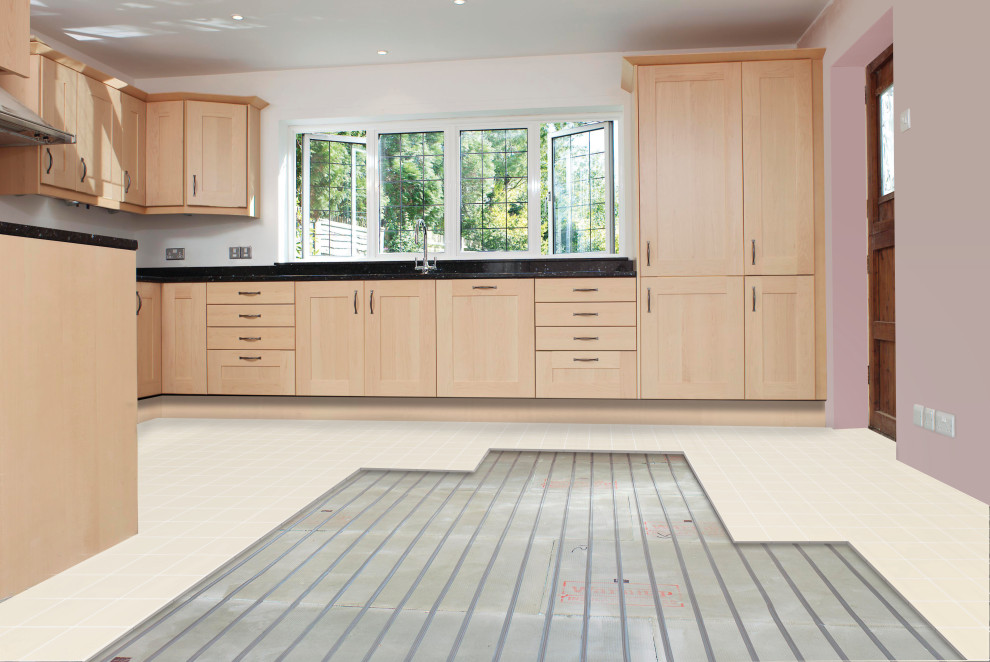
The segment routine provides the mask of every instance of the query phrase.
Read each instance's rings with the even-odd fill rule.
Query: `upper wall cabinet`
[[[809,60],[779,60],[742,63],[742,82],[745,234],[749,253],[745,262],[747,275],[813,274],[815,266],[814,242],[814,159],[812,103],[812,66]]]
[[[268,104],[259,98],[187,93],[148,94],[52,50],[39,42],[31,42],[28,80],[0,76],[0,84],[53,125],[76,136],[76,144],[0,149],[0,194],[39,194],[107,208],[146,214],[219,214],[256,217],[259,213],[260,111]]]
[[[23,77],[29,77],[30,31],[30,0],[1,0],[0,5],[0,73],[11,73]]]
[[[640,211],[641,224],[640,267],[644,276],[742,275],[743,210],[742,206],[741,63],[706,63],[699,64],[646,66],[639,69]]]

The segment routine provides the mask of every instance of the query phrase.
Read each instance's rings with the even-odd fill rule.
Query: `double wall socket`
[[[920,404],[913,405],[913,423],[915,425],[951,438],[955,438],[955,416],[946,412],[938,411]]]
[[[184,248],[165,248],[165,260],[184,260],[185,258]]]
[[[252,250],[251,246],[231,246],[229,249],[229,259],[251,259],[252,255]]]

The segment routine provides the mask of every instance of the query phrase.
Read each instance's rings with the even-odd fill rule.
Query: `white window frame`
[[[379,135],[444,131],[444,190],[445,226],[444,253],[429,253],[443,260],[556,259],[628,257],[627,241],[632,223],[627,222],[630,204],[622,204],[618,218],[613,211],[610,235],[615,232],[615,226],[621,223],[623,240],[617,252],[571,253],[553,254],[552,208],[548,207],[549,221],[549,254],[541,253],[540,126],[552,122],[612,122],[614,131],[621,128],[622,110],[584,112],[572,110],[534,114],[511,114],[464,117],[443,116],[410,120],[345,120],[320,123],[289,123],[285,124],[287,142],[288,190],[284,227],[287,239],[285,262],[337,262],[406,261],[421,256],[419,252],[385,253],[379,251],[380,227],[380,190]],[[298,166],[295,148],[297,137],[303,134],[323,134],[331,139],[348,141],[349,137],[333,135],[341,131],[364,131],[366,144],[367,212],[368,251],[364,257],[310,256],[306,238],[309,225],[308,213],[303,216],[303,258],[297,257],[295,251],[295,228],[296,210],[295,173]],[[528,130],[528,201],[529,243],[527,251],[461,251],[460,132],[466,130],[524,129]],[[629,174],[620,164],[624,177],[616,184],[613,169],[615,163],[622,164],[619,144],[608,134],[613,146],[613,161],[609,163],[612,197],[614,201]],[[303,191],[308,191],[309,172],[303,168]],[[308,159],[308,144],[303,144],[304,159]],[[304,209],[308,209],[308,196],[303,194]]]
[[[356,227],[356,191],[357,167],[354,157],[353,145],[357,144],[364,145],[367,154],[367,139],[350,136],[342,136],[325,133],[310,132],[303,134],[302,156],[302,203],[303,237],[302,241],[303,253],[302,261],[313,261],[313,257],[332,257],[336,259],[367,259],[367,256],[353,255],[355,242],[354,232]],[[351,144],[351,196],[352,256],[345,258],[338,256],[312,256],[312,242],[308,240],[312,229],[312,224],[309,192],[311,183],[310,160],[310,143],[312,139]],[[294,226],[292,245],[295,246]],[[370,211],[366,211],[366,215],[370,217]],[[370,218],[365,220],[370,224]],[[369,244],[371,240],[370,234],[368,240]]]

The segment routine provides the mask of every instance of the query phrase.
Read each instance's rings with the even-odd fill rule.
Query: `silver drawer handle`
[[[238,337],[238,340],[245,341],[258,341],[262,340],[262,337]]]
[[[575,362],[598,362],[600,358],[573,358],[572,360]]]
[[[240,356],[239,359],[249,361],[255,361],[260,360],[263,358],[260,356],[256,356],[252,357],[246,356]]]
[[[259,318],[263,315],[259,314],[240,314],[238,315],[240,318],[253,319]]]
[[[599,313],[595,312],[576,312],[571,314],[574,316],[599,316]]]
[[[472,289],[485,290],[493,290],[497,289],[497,286],[491,285],[487,285],[479,286],[475,285]]]
[[[600,290],[597,288],[573,288],[573,292],[597,292]]]
[[[573,337],[573,340],[578,341],[598,341],[600,337]]]
[[[238,291],[238,295],[247,296],[252,296],[261,295],[262,291]]]

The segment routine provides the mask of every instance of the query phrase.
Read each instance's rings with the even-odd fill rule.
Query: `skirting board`
[[[821,401],[727,401],[524,399],[326,397],[198,396],[172,395],[149,398],[139,402],[138,422],[158,418],[283,419],[324,420],[424,420],[478,422],[526,422],[679,425],[715,425],[821,427],[825,426],[825,403]]]

